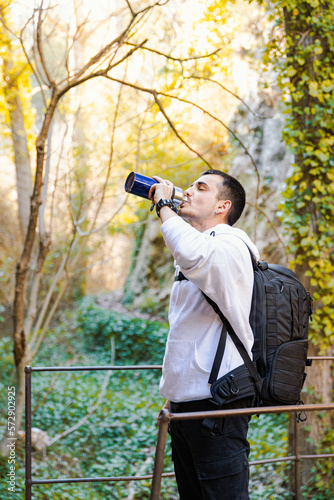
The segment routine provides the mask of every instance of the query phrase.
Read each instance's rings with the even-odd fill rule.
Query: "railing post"
[[[294,444],[295,466],[295,500],[301,500],[301,465],[300,442],[300,424],[297,418],[297,414],[295,411],[294,416]]]
[[[161,481],[163,470],[166,443],[167,437],[169,418],[169,411],[165,409],[162,409],[158,417],[159,425],[158,437],[157,442],[155,458],[153,474],[152,483],[151,489],[150,500],[159,500],[160,491],[161,487]]]
[[[31,500],[32,490],[31,459],[32,448],[31,441],[31,376],[32,370],[30,366],[26,366],[25,369],[25,474],[26,478],[25,483],[25,500]]]

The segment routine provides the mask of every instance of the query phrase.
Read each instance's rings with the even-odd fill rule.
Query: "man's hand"
[[[149,193],[149,197],[152,201],[155,206],[161,199],[172,199],[174,184],[169,181],[161,178],[157,176],[152,176],[152,178],[156,180],[158,184],[154,184],[150,189]]]

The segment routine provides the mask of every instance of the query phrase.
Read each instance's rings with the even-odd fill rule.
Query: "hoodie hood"
[[[206,230],[203,234],[213,235],[213,234],[217,235],[224,234],[233,236],[237,237],[243,241],[248,247],[257,261],[261,258],[258,250],[255,244],[254,244],[246,233],[246,232],[241,229],[233,227],[227,224],[219,224],[213,228]]]

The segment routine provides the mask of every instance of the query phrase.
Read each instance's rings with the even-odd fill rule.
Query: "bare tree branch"
[[[188,149],[196,154],[203,161],[211,168],[211,166],[209,162],[198,152],[189,145],[177,131],[174,125],[171,120],[168,116],[159,99],[158,100],[157,92],[153,92],[153,94],[155,101],[159,108],[161,112],[167,121],[169,125],[175,134],[179,139]]]
[[[64,256],[56,274],[46,296],[43,302],[43,306],[36,323],[31,337],[29,343],[32,347],[34,343],[35,343],[42,325],[45,316],[55,289],[60,279],[64,269],[70,257],[71,253],[76,246],[78,242],[79,237],[77,236],[73,238],[68,251]]]
[[[227,126],[224,122],[202,107],[195,103],[191,101],[164,92],[160,92],[153,89],[144,88],[134,84],[116,79],[108,75],[103,75],[109,79],[143,92],[147,92],[153,95],[156,103],[163,114],[176,135],[190,150],[194,152],[206,163],[211,167],[211,165],[197,152],[190,147],[178,133],[166,113],[159,100],[157,96],[162,96],[180,101],[195,107],[201,110],[205,114],[206,114],[216,121],[218,121],[239,143],[251,160],[257,175],[258,183],[260,180],[260,176],[258,168],[255,161],[250,153],[248,149],[241,140],[231,128]],[[259,191],[259,185],[258,188]]]
[[[108,370],[103,382],[100,393],[96,402],[88,413],[74,425],[63,432],[58,434],[49,442],[48,446],[50,446],[62,438],[70,434],[85,424],[94,413],[101,404],[107,390],[107,386],[113,370]]]
[[[145,44],[147,40],[145,40],[133,49],[128,52],[119,60],[113,64],[109,64],[106,68],[93,72],[88,75],[77,80],[77,75],[74,77],[72,79],[65,87],[58,91],[58,97],[60,98],[70,90],[90,80],[98,77],[103,76],[114,68],[119,65],[126,60],[137,50],[144,44]]]
[[[153,89],[144,88],[134,84],[114,78],[106,74],[105,73],[104,77],[110,80],[135,89],[144,92],[148,93],[152,95],[161,112],[167,121],[174,133],[179,139],[189,150],[193,152],[204,162],[211,168],[210,163],[198,152],[190,146],[187,142],[178,132],[175,127],[173,123],[167,114],[158,97],[158,95],[169,97],[174,97],[160,92]]]
[[[177,101],[186,103],[199,109],[205,114],[206,114],[219,123],[228,131],[241,146],[249,157],[253,165],[257,175],[259,181],[260,180],[260,176],[258,168],[255,161],[250,153],[248,149],[241,140],[231,128],[227,126],[224,122],[201,106],[191,101],[169,94],[162,92],[158,92],[158,94],[173,99],[177,100]]]
[[[77,81],[80,81],[81,76],[85,74],[87,70],[91,68],[100,61],[103,56],[110,52],[113,46],[116,46],[121,43],[127,34],[130,30],[135,20],[136,16],[132,16],[132,17],[128,25],[122,33],[99,51],[93,56],[90,59],[83,68],[76,73],[73,77],[68,86],[71,89],[74,85],[78,85]],[[63,93],[68,92],[66,90],[62,92]]]
[[[258,114],[252,110],[242,98],[223,85],[219,82],[208,77],[205,77],[196,75],[193,75],[189,76],[183,76],[183,78],[188,79],[196,79],[208,81],[215,84],[219,86],[225,91],[240,101],[248,110],[252,115],[261,119],[269,119],[273,117],[271,116],[263,116]]]
[[[286,246],[280,235],[277,230],[271,219],[265,211],[260,207],[256,204],[250,203],[252,202],[247,201],[246,203],[250,206],[254,208],[255,208],[255,210],[261,213],[267,220],[271,228],[274,232],[284,251],[286,254]]]
[[[116,126],[121,98],[123,87],[124,86],[120,86],[118,94],[113,120],[111,137],[110,142],[110,151],[108,163],[107,167],[107,171],[104,183],[102,190],[102,193],[100,201],[96,211],[92,225],[92,229],[94,228],[100,211],[102,207],[105,197],[106,190],[110,175],[113,162],[114,145]],[[126,69],[125,72],[126,75]]]
[[[135,17],[136,14],[135,13],[129,1],[130,0],[126,0],[126,2],[131,13],[132,17]]]
[[[211,169],[211,165],[205,160],[203,156],[191,147],[177,131],[174,125],[168,116],[158,97],[158,96],[162,96],[176,100],[195,107],[222,125],[234,138],[240,145],[250,159],[257,175],[257,183],[255,205],[257,208],[257,201],[259,197],[261,179],[258,167],[253,157],[243,142],[230,127],[227,126],[224,122],[201,106],[191,101],[164,92],[160,92],[153,89],[144,88],[134,84],[114,78],[106,74],[105,77],[106,78],[119,83],[130,87],[140,91],[150,93],[153,97],[160,110],[175,134],[183,144],[185,144],[188,149],[193,152],[207,164]],[[255,240],[256,238],[256,227],[255,229]]]
[[[33,44],[32,49],[34,55],[36,67],[38,70],[40,77],[48,88],[51,88],[55,85],[52,85],[51,81],[45,61],[44,56],[43,49],[41,44],[42,32],[42,23],[43,25],[42,14],[43,9],[42,5],[44,0],[41,0],[41,6],[37,10],[38,14],[37,21],[37,25],[34,31],[35,36],[36,34],[36,39]],[[42,67],[39,70],[39,64]],[[33,22],[35,19],[33,16]],[[36,41],[36,47],[34,46]]]
[[[177,58],[149,47],[143,47],[143,50],[151,52],[164,57],[173,61],[182,63],[185,62],[189,62],[187,61],[202,59],[214,56],[215,55],[221,51],[220,47],[211,53],[196,56],[192,56],[187,58]],[[124,45],[136,46],[136,44],[128,42],[123,42],[126,44]]]
[[[34,66],[28,53],[25,47],[23,40],[23,35],[25,30],[27,26],[31,21],[34,17],[35,13],[32,14],[32,15],[27,21],[23,27],[21,31],[19,39],[20,41],[21,46],[29,65],[34,75],[35,76],[40,88],[45,108],[47,108],[47,100],[44,91],[43,85],[41,81],[40,77]]]

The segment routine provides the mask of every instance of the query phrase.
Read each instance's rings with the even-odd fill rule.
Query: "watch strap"
[[[156,212],[159,218],[160,216],[160,211],[162,207],[167,206],[172,209],[175,213],[177,213],[177,209],[172,199],[160,199],[158,203],[156,205]]]

